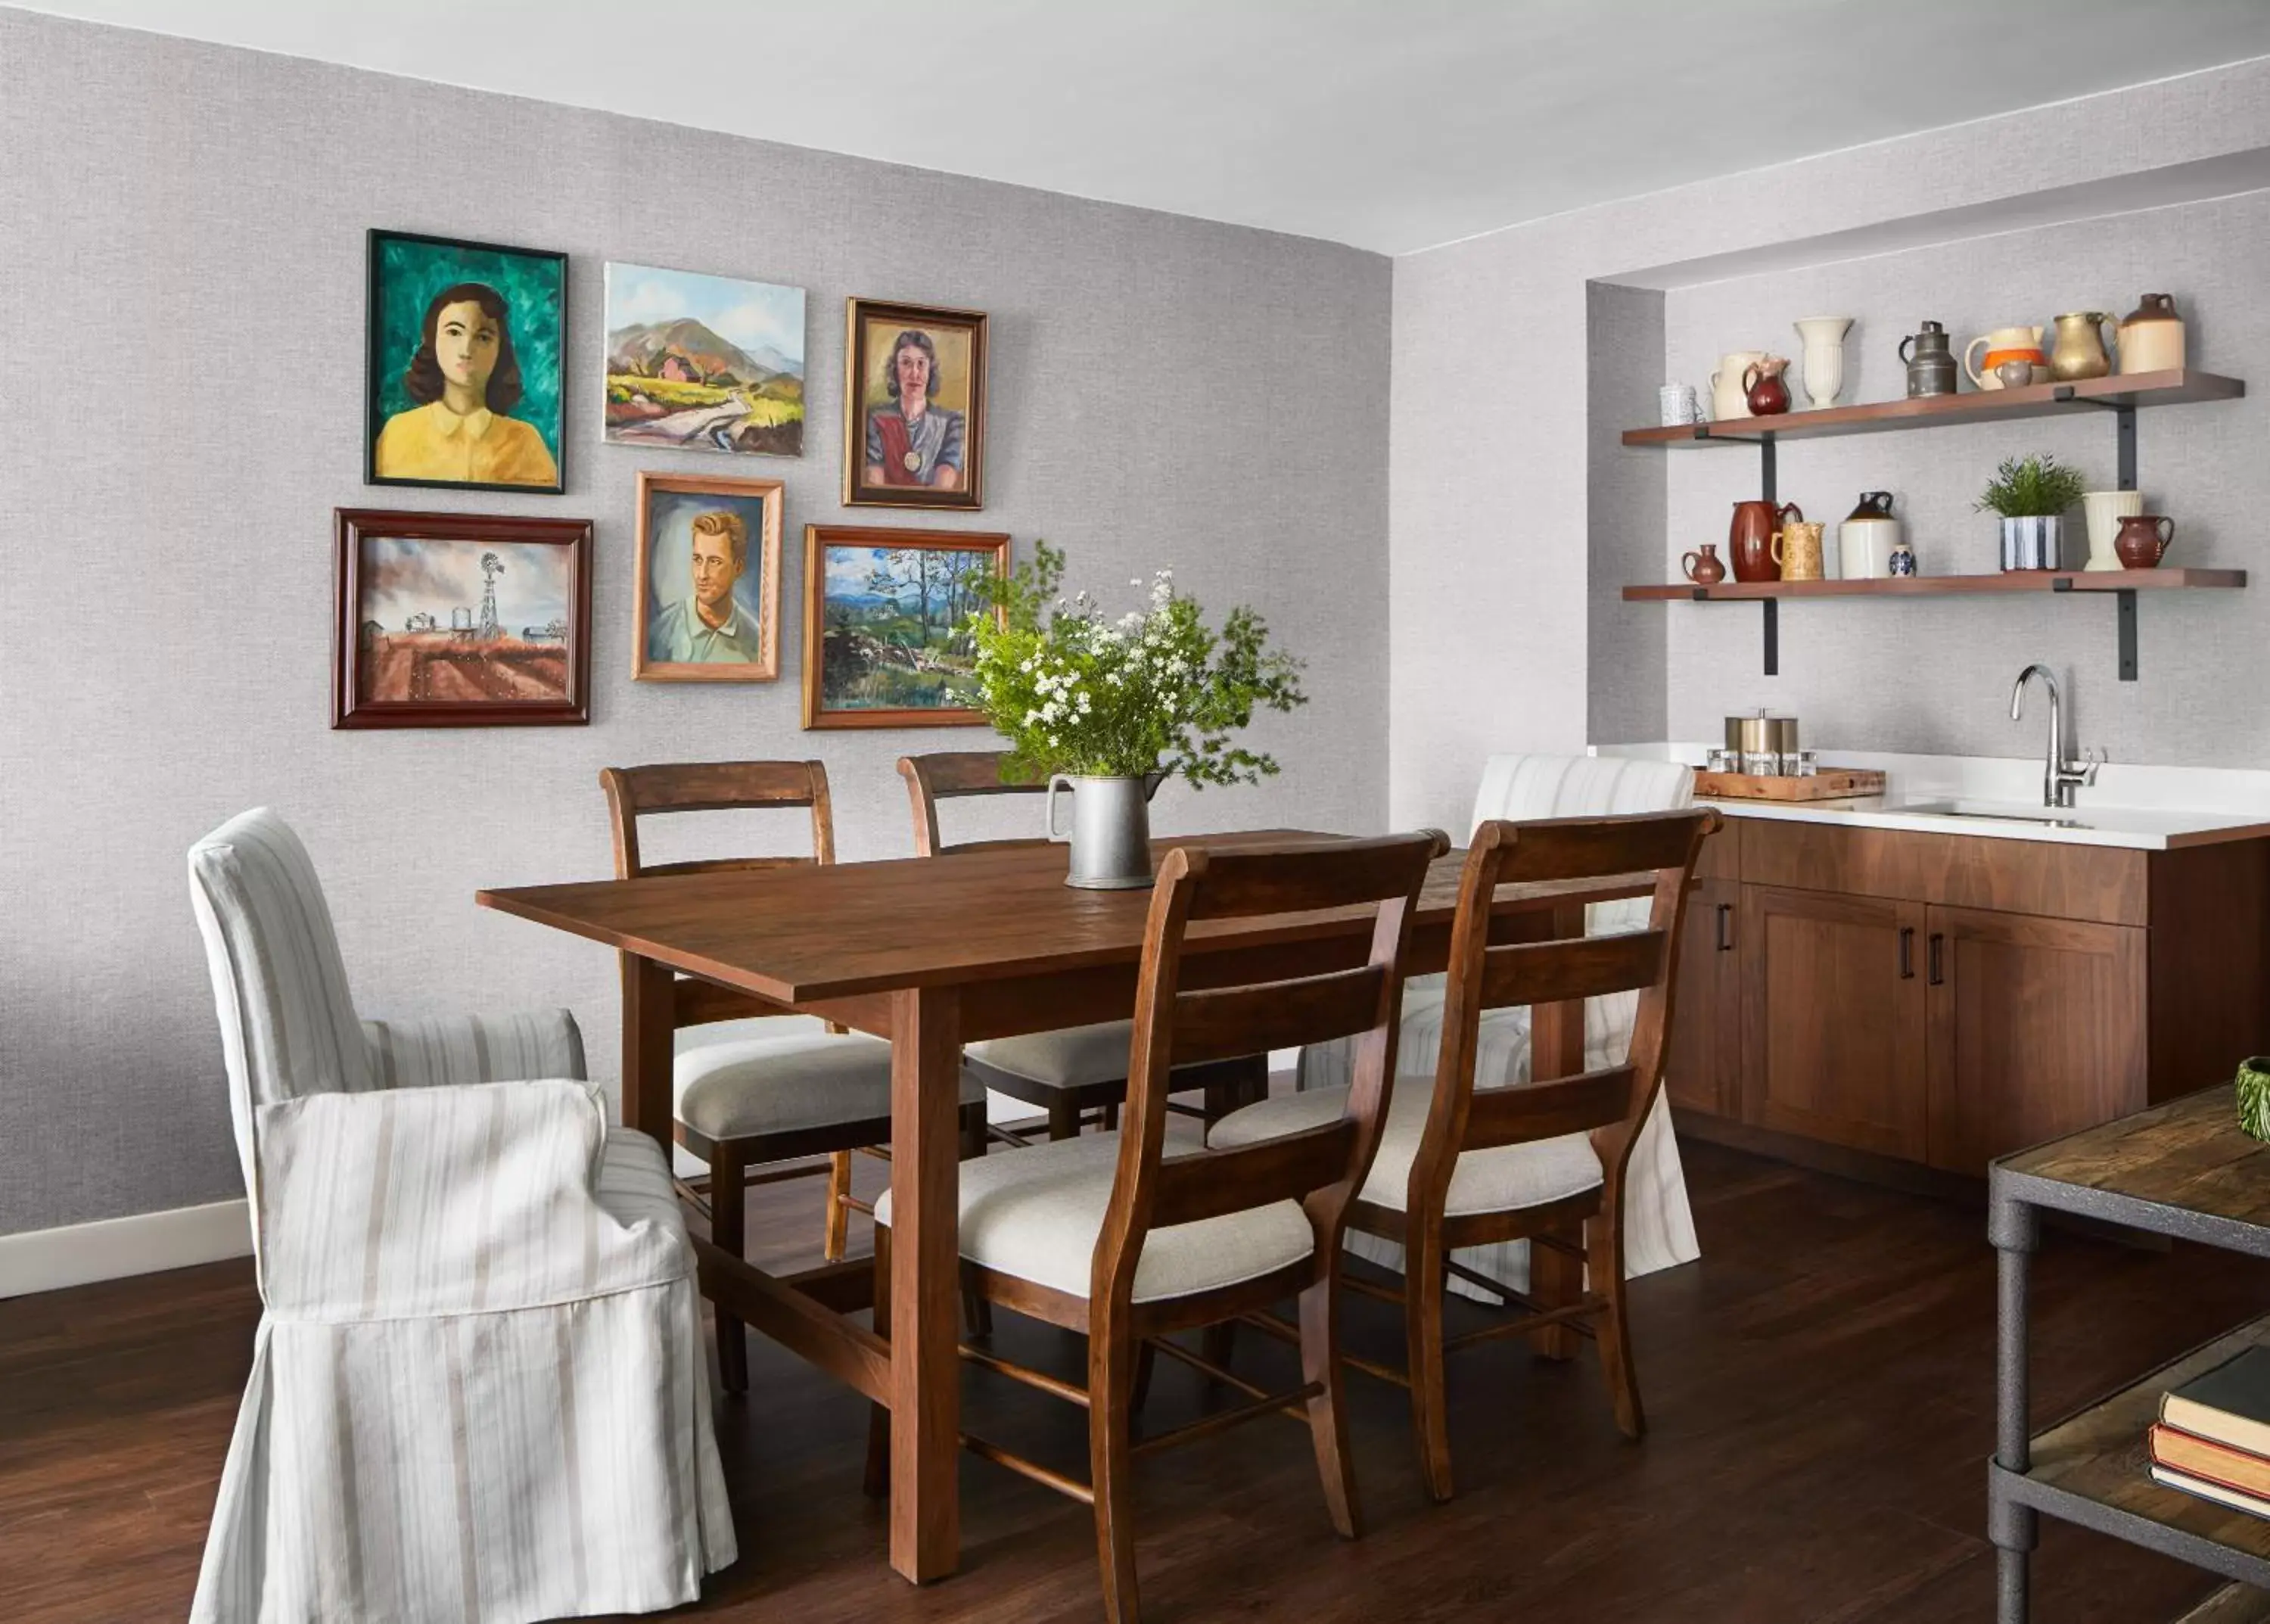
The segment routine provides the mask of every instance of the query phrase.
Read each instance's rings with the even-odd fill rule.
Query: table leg
[[[1989,1236],[1998,1253],[1997,1449],[1993,1465],[2003,1472],[2021,1473],[2029,1469],[2030,1447],[2028,1354],[2028,1283],[2030,1257],[2037,1244],[2037,1214],[2028,1204],[1996,1198],[1990,1210]],[[2037,1543],[2037,1513],[2028,1507],[2006,1502],[1993,1473],[1990,1472],[1989,1534],[1997,1553],[1997,1624],[2025,1624],[2029,1615],[2029,1554]]]
[[[890,1405],[891,1561],[900,1575],[918,1583],[946,1576],[958,1566],[959,1353],[958,1208],[960,1012],[957,990],[942,987],[893,994]]]
[[[624,1124],[657,1138],[669,1156],[674,1138],[673,1069],[675,973],[670,967],[634,954],[623,953],[621,959],[622,1009],[621,1115]]]

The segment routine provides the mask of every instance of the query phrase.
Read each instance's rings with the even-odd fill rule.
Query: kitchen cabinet
[[[1925,984],[1918,969],[1925,909],[1900,901],[1746,885],[1741,900],[1743,1008],[1743,1118],[1757,1125],[1831,1144],[1912,1160],[1924,1159],[1927,1145],[1927,1094],[1923,1086]]]
[[[1716,840],[1688,902],[1665,1086],[1683,1131],[1858,1172],[1882,1161],[1977,1176],[1993,1157],[2204,1086],[2270,1044],[2270,841],[2152,851],[1735,817]]]

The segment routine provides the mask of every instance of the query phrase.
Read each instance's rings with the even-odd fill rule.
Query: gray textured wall
[[[1657,389],[1664,378],[1665,299],[1660,292],[1594,282],[1588,289],[1588,738],[1602,744],[1653,741],[1664,738],[1666,723],[1666,640],[1661,618],[1626,615],[1619,591],[1623,582],[1646,578],[1656,567],[1665,505],[1668,458],[1628,459],[1621,456],[1620,434],[1627,426],[1653,420]]]
[[[2144,681],[2119,697],[2132,716],[2110,715],[2111,605],[1948,604],[1945,626],[1881,605],[1817,616],[1806,605],[1784,612],[1784,679],[1759,678],[1755,611],[1614,602],[1593,579],[1592,446],[1616,458],[1661,457],[1600,442],[1598,431],[1654,420],[1651,391],[1602,404],[1613,422],[1594,425],[1586,282],[1636,283],[1665,267],[2021,199],[2270,146],[2270,59],[2263,59],[1601,205],[1399,259],[1395,263],[1390,542],[1393,565],[1390,818],[1402,823],[1455,823],[1466,815],[1483,758],[1495,750],[1582,749],[1591,695],[1615,689],[1622,649],[1665,637],[1668,717],[1675,731],[1746,703],[1800,708],[1814,738],[1855,746],[1918,747],[1935,740],[1997,748],[1988,728],[1891,725],[1922,665],[1968,660],[1974,646],[2006,645],[1983,669],[1999,673],[2039,654],[2073,665],[2091,693],[2081,711],[2092,741],[2123,740],[2131,759],[2200,759],[2222,723],[2199,726],[2179,756],[2149,741],[2201,700],[2203,662],[2242,657],[2248,608],[2199,603],[2145,606]],[[2107,253],[2066,270],[2028,262],[2016,238],[1985,239],[1959,276],[1916,308],[1855,302],[1878,345],[1893,325],[1936,310],[1954,322],[2125,298],[2146,287],[2215,289],[2209,353],[2235,371],[2267,352],[2244,337],[2246,240],[2241,232],[2194,271],[2185,250]],[[2240,556],[2224,506],[2249,500],[2261,440],[2252,404],[2144,419],[2145,473],[2228,562]],[[1840,516],[1864,484],[1794,445],[1783,456],[1790,489],[1819,490]],[[1972,677],[1924,677],[1931,710],[1993,719],[1995,697]],[[1740,478],[1741,452],[1674,454],[1669,478]],[[2170,454],[2169,441],[2195,434],[2217,435],[2224,460],[2193,478]],[[1764,338],[1781,343],[1805,299],[1775,293]],[[1967,442],[1949,483],[1969,490],[1984,441]],[[1877,657],[1860,658],[1845,644],[1864,614],[1883,616],[1867,633]],[[1877,261],[1842,267],[1857,302]],[[2218,759],[2260,764],[2259,745],[2240,740]],[[1801,701],[1789,698],[1799,672],[1816,673]],[[1671,296],[1699,312],[1706,289]],[[1881,395],[1881,374],[1856,380]]]
[[[2082,742],[2125,762],[2258,767],[2270,761],[2270,719],[2251,683],[2230,681],[2231,660],[2270,634],[2270,579],[2261,573],[2262,447],[2270,442],[2270,310],[2260,295],[2270,248],[2270,193],[2258,193],[1672,293],[1665,306],[1668,375],[1701,381],[1723,351],[1766,347],[1796,357],[1795,315],[1850,313],[1845,401],[1900,398],[1905,386],[1896,344],[1924,316],[1941,321],[1961,343],[1991,328],[2077,309],[2133,310],[2142,290],[2172,291],[2185,318],[2191,364],[2250,380],[2247,399],[2138,413],[2140,483],[2148,511],[2173,515],[2178,529],[2170,563],[2254,569],[2252,590],[2144,599],[2140,609],[2140,681],[2118,682],[2112,604],[2040,597],[1786,604],[1781,616],[1782,676],[1762,676],[1755,609],[1668,607],[1671,737],[1715,740],[1723,716],[1762,704],[1801,716],[1808,741],[1828,748],[2010,755],[2038,751],[2036,719],[2009,722],[2007,688],[2020,668],[2038,658],[2060,674]],[[1834,529],[1864,489],[1891,489],[1926,574],[1987,573],[1997,568],[1998,522],[1971,507],[2000,458],[2046,451],[2084,471],[2094,488],[2113,488],[2117,452],[2109,413],[1791,442],[1778,455],[1779,493]],[[1677,554],[1703,539],[1724,539],[1733,501],[1755,494],[1756,454],[1721,450],[1619,456],[1621,462],[1668,463],[1665,580],[1676,579]],[[1652,394],[1635,389],[1593,412],[1645,422]],[[2067,546],[2086,550],[2079,512],[2067,519]]]
[[[617,1002],[607,954],[472,907],[477,886],[604,874],[608,862],[598,767],[671,759],[820,755],[829,765],[845,856],[898,856],[910,849],[896,754],[983,743],[972,731],[801,732],[795,678],[768,686],[634,686],[628,678],[634,474],[644,466],[787,480],[786,669],[800,657],[800,527],[812,521],[922,523],[924,515],[838,508],[842,298],[852,293],[984,308],[993,318],[987,510],[938,522],[1068,546],[1079,577],[1109,590],[1162,563],[1213,605],[1248,598],[1309,662],[1309,708],[1256,730],[1287,770],[1261,790],[1163,794],[1163,828],[1283,824],[1369,831],[1385,822],[1389,262],[1329,245],[671,127],[0,11],[0,345],[11,381],[0,397],[0,1234],[235,1195],[214,1016],[181,864],[192,839],[242,806],[271,803],[300,827],[326,876],[360,1005],[373,1013],[565,1003],[584,1020],[597,1068],[612,1077]],[[588,729],[334,733],[327,728],[333,507],[455,508],[584,516],[596,521],[594,723]],[[569,492],[556,499],[366,487],[360,483],[364,229],[376,225],[565,250],[571,254]],[[612,258],[792,283],[810,290],[808,453],[798,462],[603,447],[596,412],[603,262]]]

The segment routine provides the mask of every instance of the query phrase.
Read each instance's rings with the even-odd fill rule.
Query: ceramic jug
[[[1783,525],[1782,536],[1781,579],[1786,582],[1823,580],[1825,563],[1822,544],[1823,523],[1792,520]]]
[[[1688,578],[1698,585],[1710,586],[1722,582],[1725,576],[1725,564],[1717,557],[1717,544],[1704,543],[1699,545],[1699,552],[1690,551],[1682,556],[1682,569]]]
[[[1925,319],[1918,332],[1903,338],[1896,352],[1907,368],[1907,396],[1911,398],[1955,394],[1958,386],[1955,360],[1950,350],[1948,337],[1940,323]]]
[[[2041,348],[2042,326],[2007,326],[1973,338],[1963,352],[1963,367],[1976,386],[1983,389],[1999,389],[2006,386],[1993,373],[1995,368],[2009,360],[2025,360],[2036,367],[2044,366],[2047,359]],[[1985,375],[1982,375],[1977,354],[1984,346]]]
[[[2124,567],[2115,550],[2118,529],[2125,518],[2141,514],[2143,499],[2140,492],[2129,490],[2085,492],[2082,501],[2088,543],[2088,555],[2083,568],[2089,571],[2111,571]]]
[[[2053,381],[2070,382],[2107,375],[2111,370],[2111,360],[2103,339],[2102,326],[2115,320],[2110,312],[2085,311],[2059,315],[2054,318],[2056,336],[2048,362]]]
[[[1787,518],[1803,519],[1802,510],[1793,502],[1779,507],[1760,498],[1734,502],[1728,546],[1736,581],[1746,582],[1769,582],[1779,579],[1784,538],[1779,527]]]
[[[1894,494],[1887,491],[1862,493],[1854,509],[1839,526],[1839,567],[1843,579],[1876,579],[1888,576],[1893,550],[1900,540],[1902,525],[1893,515]]]
[[[2176,312],[2171,295],[2164,293],[2141,294],[2139,308],[2122,319],[2118,328],[2118,372],[2124,374],[2182,369],[2185,364],[2185,324]]]
[[[1787,359],[1766,355],[1744,371],[1742,382],[1747,401],[1751,415],[1761,417],[1784,414],[1790,408],[1790,393],[1782,374],[1789,364]]]
[[[2133,570],[2157,567],[2173,540],[2174,520],[2164,515],[2140,514],[2122,518],[2114,547],[2124,567]]]
[[[1718,367],[1710,374],[1714,419],[1747,418],[1752,414],[1747,404],[1743,377],[1747,369],[1767,358],[1764,352],[1732,352],[1723,355]]]

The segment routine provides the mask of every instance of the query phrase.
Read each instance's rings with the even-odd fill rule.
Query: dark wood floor
[[[1980,1212],[1855,1185],[1702,1145],[1686,1151],[1704,1260],[1635,1285],[1637,1347],[1653,1430],[1641,1446],[1618,1440],[1595,1363],[1547,1364],[1511,1345],[1469,1353],[1451,1373],[1461,1497],[1438,1509],[1421,1498],[1399,1392],[1353,1377],[1355,1450],[1369,1532],[1343,1545],[1326,1524],[1303,1432],[1267,1420],[1145,1461],[1137,1478],[1146,1616],[1155,1620],[1516,1618],[1534,1624],[1614,1620],[1936,1624],[1992,1617],[1982,1462],[1991,1448],[1993,1268]],[[248,1265],[230,1264],[0,1303],[0,1616],[12,1624],[182,1617],[258,1312]],[[864,1407],[766,1343],[755,1343],[750,1399],[719,1411],[744,1556],[688,1613],[731,1620],[1079,1620],[1099,1615],[1088,1512],[982,1462],[964,1460],[964,1572],[919,1592],[888,1573],[882,1514],[858,1493]],[[2186,1247],[2160,1253],[2053,1234],[2036,1268],[2036,1395],[2044,1414],[2071,1407],[2270,1303],[2270,1268]],[[2036,1567],[2036,1619],[2066,1624],[2171,1620],[2213,1587],[2180,1564],[2047,1524]],[[1084,1466],[1084,1423],[1055,1401],[970,1372],[967,1410],[982,1430],[1072,1468]],[[775,1190],[751,1216],[797,1248],[816,1235],[815,1184]],[[1078,1370],[1069,1338],[1010,1322],[1001,1331],[1019,1355]],[[1170,1423],[1204,1402],[1187,1369],[1162,1364],[1151,1416]],[[1384,1309],[1358,1302],[1354,1342],[1384,1353],[1396,1344]],[[1250,1337],[1238,1357],[1251,1373],[1287,1374],[1285,1350]]]

